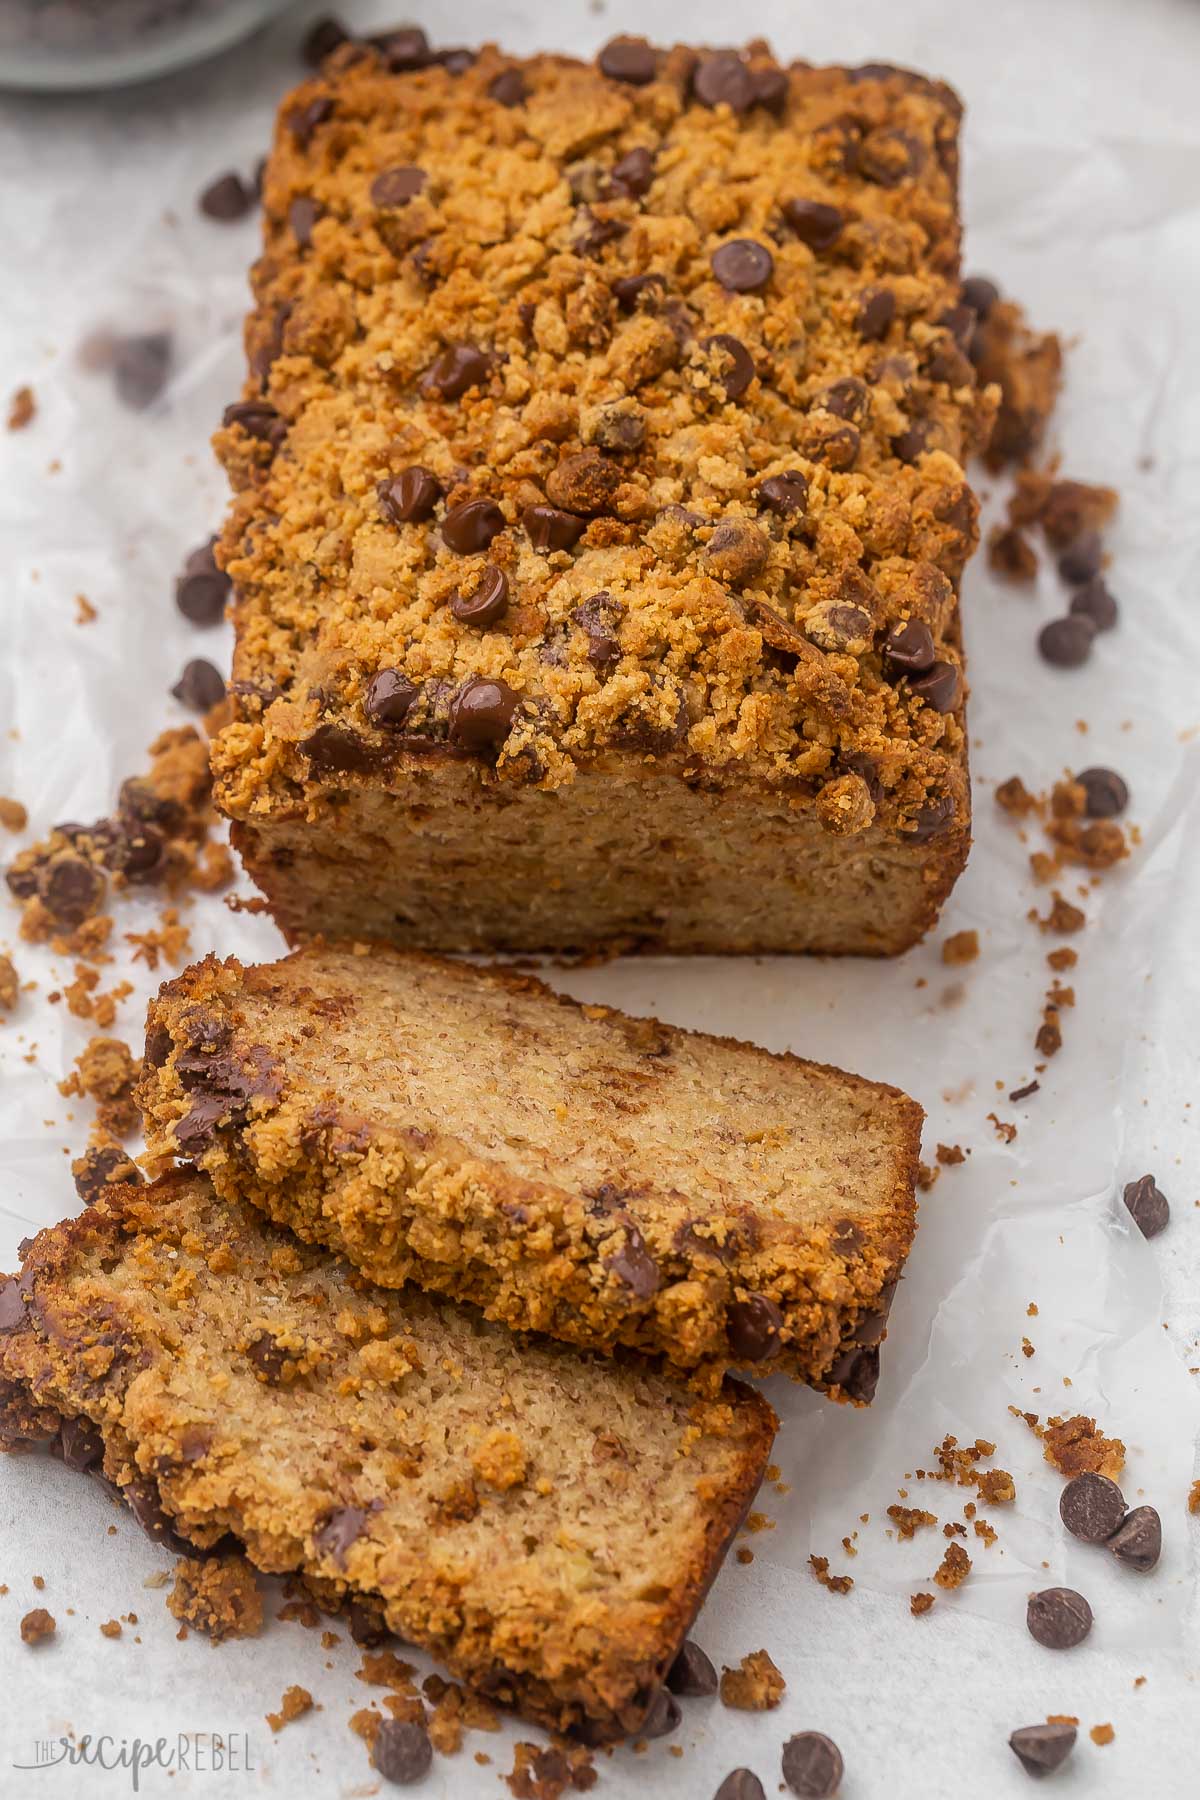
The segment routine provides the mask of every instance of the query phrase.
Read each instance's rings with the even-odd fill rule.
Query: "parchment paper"
[[[1200,847],[1196,746],[1200,519],[1200,136],[1194,100],[1200,9],[1184,0],[915,1],[836,8],[764,0],[750,19],[700,0],[683,16],[662,2],[481,6],[417,7],[433,40],[592,50],[620,28],[717,44],[761,31],[783,56],[904,62],[951,78],[967,101],[965,180],[969,267],[990,272],[1074,342],[1056,438],[1066,472],[1122,489],[1111,580],[1124,614],[1083,671],[1062,674],[1036,658],[1035,631],[1064,604],[1051,566],[1033,591],[1003,587],[977,559],[965,582],[978,843],[932,941],[895,963],[658,961],[549,973],[569,992],[811,1054],[905,1086],[929,1109],[927,1139],[971,1148],[923,1200],[919,1238],[895,1306],[876,1405],[857,1413],[772,1381],[785,1494],[763,1489],[774,1530],[748,1539],[755,1561],[725,1568],[695,1634],[720,1666],[765,1645],[788,1679],[781,1708],[755,1716],[692,1700],[676,1738],[599,1760],[602,1793],[706,1800],[729,1769],[747,1763],[776,1792],[782,1739],[801,1728],[827,1731],[844,1750],[848,1800],[1026,1792],[1007,1734],[1052,1712],[1078,1715],[1081,1739],[1057,1792],[1180,1797],[1198,1792],[1196,1528],[1185,1507],[1195,1461],[1199,1311],[1193,1089]],[[199,634],[175,613],[170,591],[184,554],[212,530],[225,500],[206,437],[241,377],[240,320],[259,225],[216,226],[195,213],[196,191],[225,167],[252,168],[279,95],[298,77],[296,17],[190,77],[104,99],[0,100],[0,397],[30,382],[39,412],[27,431],[0,435],[0,791],[26,802],[32,836],[58,819],[101,815],[157,730],[186,717],[167,692],[190,655],[228,663],[225,627]],[[358,1654],[290,1624],[216,1652],[195,1634],[184,1644],[148,1576],[170,1564],[91,1484],[33,1459],[3,1459],[0,1479],[0,1794],[128,1794],[129,1770],[22,1769],[58,1734],[244,1736],[237,1772],[144,1772],[141,1793],[363,1795],[379,1785],[345,1719],[374,1694],[354,1678]],[[1040,789],[1064,768],[1113,765],[1129,779],[1142,845],[1089,899],[1063,1048],[1026,1104],[1005,1096],[1030,1079],[1049,941],[1029,923],[1028,848],[992,802],[993,784],[1015,772]],[[55,1090],[91,1030],[45,1000],[71,968],[20,943],[14,910],[0,916],[0,942],[37,987],[0,1033],[0,1266],[12,1267],[18,1238],[76,1208],[66,1161],[86,1140],[87,1106]],[[1158,1571],[1142,1579],[1065,1536],[1056,1513],[1061,1481],[1010,1407],[1092,1415],[1127,1443],[1126,1497],[1159,1506],[1167,1544]],[[1002,1535],[991,1550],[971,1537],[972,1577],[920,1620],[908,1612],[945,1548],[939,1531],[903,1544],[885,1535],[885,1507],[899,1497],[955,1519],[969,1493],[910,1479],[946,1433],[992,1439],[1018,1487],[1014,1506],[983,1508]],[[76,362],[78,342],[96,328],[173,331],[178,355],[164,401],[134,416]],[[1059,1655],[1036,1646],[1023,1627],[1027,1591],[1060,1581],[1090,1596],[1097,1624],[1085,1647]],[[518,1729],[507,1727],[436,1763],[421,1791],[445,1800],[500,1793]],[[271,926],[210,901],[188,914],[194,950],[270,957],[280,946]],[[1147,1245],[1118,1206],[1120,1186],[1151,1168],[1173,1203],[1170,1232]],[[323,1707],[273,1738],[263,1718],[296,1681]],[[57,1615],[57,1640],[31,1651],[19,1642],[18,1619],[37,1603]],[[942,965],[940,942],[967,926],[980,931],[982,956],[963,970]],[[845,1598],[821,1590],[806,1567],[814,1551],[856,1582]],[[115,1029],[136,1042],[152,978],[143,971]],[[151,900],[123,910],[119,930],[145,929],[158,909]],[[140,1621],[110,1643],[97,1626],[133,1610]],[[357,23],[393,22],[385,5],[342,9]],[[1019,1127],[1006,1146],[986,1119],[991,1110]],[[78,592],[100,611],[94,624],[74,623]],[[1087,1731],[1106,1721],[1116,1741],[1096,1748]]]

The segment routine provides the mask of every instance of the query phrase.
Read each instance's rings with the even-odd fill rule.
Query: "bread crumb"
[[[19,976],[14,964],[6,954],[0,954],[0,1011],[9,1012],[16,1006],[19,995]]]
[[[37,1608],[26,1614],[20,1622],[20,1633],[23,1642],[31,1646],[47,1640],[55,1634],[57,1628],[55,1618],[45,1608]]]
[[[75,1060],[74,1072],[58,1085],[60,1093],[68,1097],[75,1095],[91,1097],[98,1102],[97,1125],[115,1138],[127,1137],[138,1128],[139,1117],[133,1098],[133,1092],[141,1067],[123,1041],[114,1037],[94,1036]]]
[[[1187,1506],[1189,1513],[1195,1515],[1200,1514],[1200,1479],[1192,1482],[1188,1495]]]
[[[595,1785],[597,1777],[589,1752],[584,1748],[563,1742],[546,1747],[519,1741],[514,1748],[514,1761],[512,1771],[503,1778],[515,1800],[558,1800],[570,1788],[577,1792],[587,1791]]]
[[[1014,775],[998,785],[995,791],[995,799],[1001,809],[1017,817],[1025,817],[1031,812],[1041,810],[1044,803],[1028,791],[1019,776]]]
[[[828,1557],[812,1554],[808,1560],[815,1578],[827,1591],[844,1595],[852,1591],[854,1584],[853,1578],[847,1575],[830,1575],[829,1570],[829,1561]]]
[[[745,1655],[736,1669],[724,1666],[720,1680],[720,1697],[724,1705],[732,1709],[756,1711],[772,1709],[778,1705],[786,1689],[786,1682],[765,1649]]]
[[[28,821],[28,815],[26,807],[18,801],[8,797],[0,796],[0,826],[17,834],[26,828]]]
[[[1115,1737],[1115,1730],[1111,1723],[1103,1723],[1093,1726],[1090,1730],[1089,1735],[1093,1743],[1099,1746],[1105,1746],[1112,1743]]]
[[[1115,1481],[1125,1463],[1125,1444],[1120,1440],[1103,1436],[1093,1419],[1080,1414],[1067,1419],[1051,1418],[1039,1434],[1043,1440],[1045,1460],[1068,1479],[1085,1472],[1099,1473]]]
[[[1017,1126],[1013,1123],[1001,1120],[993,1111],[987,1114],[987,1120],[993,1124],[997,1137],[1006,1144],[1014,1141],[1018,1134]]]
[[[938,1525],[939,1521],[933,1513],[921,1508],[912,1508],[894,1504],[888,1506],[886,1510],[888,1516],[896,1526],[899,1538],[903,1541],[911,1540],[920,1529]]]
[[[15,390],[11,397],[6,422],[7,428],[11,433],[24,429],[33,421],[37,410],[34,390],[28,385],[22,385]]]
[[[488,1485],[503,1493],[524,1483],[527,1473],[527,1457],[520,1438],[511,1430],[496,1428],[487,1434],[472,1454],[471,1463],[479,1477]]]
[[[125,933],[126,941],[134,946],[133,961],[144,961],[150,970],[157,970],[161,954],[174,967],[186,960],[190,946],[190,933],[188,928],[180,923],[178,909],[166,907],[160,916],[159,926],[142,933]]]
[[[942,963],[952,966],[960,966],[968,964],[976,960],[979,954],[979,942],[978,931],[974,929],[967,929],[954,934],[943,942],[941,952]]]
[[[927,1592],[919,1592],[910,1596],[910,1611],[913,1617],[920,1617],[932,1610],[935,1604],[936,1596]]]
[[[940,1143],[936,1146],[936,1155],[938,1163],[944,1166],[956,1166],[962,1164],[966,1158],[966,1152],[958,1145],[948,1145]]]
[[[970,1555],[957,1543],[953,1542],[948,1545],[941,1562],[932,1578],[935,1584],[944,1590],[954,1590],[961,1586],[969,1575],[972,1565]]]
[[[168,1609],[174,1617],[205,1633],[217,1644],[231,1638],[258,1636],[263,1624],[263,1601],[253,1569],[242,1555],[228,1557],[182,1558],[175,1564],[173,1589],[167,1600]]]
[[[1017,527],[997,524],[992,529],[988,539],[986,552],[988,565],[1000,578],[1028,584],[1036,579],[1038,567],[1038,558],[1034,547]]]
[[[303,1716],[309,1711],[313,1709],[314,1703],[311,1693],[302,1686],[292,1685],[286,1689],[282,1697],[279,1712],[265,1714],[266,1720],[274,1734],[280,1732],[286,1725]]]
[[[121,1637],[123,1628],[119,1620],[115,1619],[110,1619],[99,1626],[100,1633],[110,1639],[117,1639]]]
[[[98,610],[83,593],[78,593],[75,597],[75,624],[84,625],[94,622],[99,617]]]
[[[932,1189],[940,1177],[942,1169],[919,1161],[917,1179],[918,1190],[926,1193]]]
[[[1057,972],[1062,972],[1076,965],[1078,961],[1078,952],[1070,946],[1062,946],[1046,954],[1046,962],[1051,969]]]
[[[1053,904],[1047,916],[1043,919],[1037,913],[1036,909],[1031,909],[1027,916],[1031,922],[1036,923],[1043,932],[1054,932],[1067,935],[1080,931],[1086,924],[1086,915],[1081,909],[1068,901],[1059,891],[1055,890],[1052,895]]]
[[[735,1554],[736,1560],[740,1565],[747,1566],[753,1563],[754,1559],[754,1553],[748,1546],[741,1546],[736,1549]]]

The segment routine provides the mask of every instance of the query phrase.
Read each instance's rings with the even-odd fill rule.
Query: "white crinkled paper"
[[[1054,430],[1066,472],[1121,488],[1111,576],[1124,616],[1081,672],[1058,673],[1036,658],[1036,628],[1064,605],[1051,566],[1033,590],[1005,588],[977,558],[964,583],[978,836],[970,866],[930,943],[896,962],[628,962],[549,975],[572,993],[807,1054],[901,1084],[928,1108],[927,1158],[938,1140],[971,1148],[922,1201],[920,1235],[894,1308],[875,1407],[857,1413],[776,1381],[768,1389],[784,1421],[776,1453],[788,1491],[759,1501],[776,1524],[720,1576],[695,1634],[720,1665],[765,1645],[789,1681],[780,1710],[754,1716],[691,1700],[676,1739],[599,1760],[603,1794],[706,1800],[729,1769],[747,1763],[776,1792],[781,1740],[801,1728],[827,1731],[843,1748],[847,1800],[1022,1795],[1028,1782],[1004,1744],[1010,1730],[1059,1712],[1080,1717],[1080,1741],[1056,1792],[1182,1800],[1198,1791],[1196,1525],[1184,1510],[1195,1459],[1200,1320],[1193,1103],[1200,853],[1196,673],[1200,657],[1200,133],[1194,101],[1200,10],[1186,0],[891,0],[836,9],[766,0],[745,20],[706,0],[690,7],[570,5],[419,8],[433,40],[590,50],[621,28],[715,44],[761,31],[784,57],[909,63],[951,79],[967,101],[965,177],[969,267],[989,272],[1071,341],[1068,390]],[[188,656],[228,659],[226,628],[198,634],[175,614],[170,589],[183,555],[214,527],[224,499],[206,436],[241,378],[240,321],[258,222],[219,227],[196,215],[195,192],[225,167],[253,168],[279,95],[295,77],[296,22],[187,78],[105,99],[0,100],[0,398],[28,381],[39,409],[27,431],[0,435],[0,790],[30,807],[31,829],[103,813],[159,728],[185,719],[167,692]],[[90,1484],[33,1458],[0,1462],[0,1796],[129,1794],[128,1771],[19,1770],[58,1734],[231,1734],[250,1770],[142,1774],[143,1794],[368,1794],[377,1783],[346,1717],[374,1694],[354,1678],[358,1655],[289,1624],[216,1652],[196,1635],[179,1644],[161,1593],[143,1582],[169,1561]],[[1114,765],[1130,782],[1141,847],[1089,897],[1064,1045],[1027,1103],[1006,1096],[1031,1078],[1049,939],[1024,916],[1048,898],[1027,879],[1028,843],[992,803],[994,783],[1016,772],[1039,789],[1068,766]],[[17,1239],[74,1208],[65,1151],[85,1141],[88,1106],[55,1090],[89,1031],[46,997],[71,967],[15,941],[16,909],[0,915],[0,941],[39,988],[0,1031],[0,1266],[12,1266]],[[1056,1516],[1061,1482],[1012,1408],[1092,1415],[1127,1443],[1126,1497],[1160,1507],[1167,1546],[1157,1572],[1141,1578],[1065,1535]],[[944,1550],[941,1531],[888,1539],[884,1509],[898,1499],[958,1519],[969,1491],[910,1479],[945,1436],[993,1439],[1018,1488],[1014,1506],[980,1508],[1002,1534],[991,1550],[971,1536],[972,1577],[922,1620],[908,1614]],[[172,330],[178,357],[165,401],[133,416],[74,357],[88,332]],[[1087,1645],[1058,1656],[1033,1644],[1022,1623],[1029,1589],[1062,1581],[1087,1593],[1097,1618]],[[438,1761],[421,1791],[445,1800],[500,1794],[517,1728]],[[210,900],[188,914],[194,950],[269,957],[280,948],[271,926]],[[1114,1200],[1124,1182],[1150,1168],[1173,1202],[1170,1232],[1147,1245]],[[294,1681],[323,1707],[274,1738],[263,1720]],[[58,1639],[31,1652],[19,1642],[18,1618],[37,1603],[56,1613]],[[969,926],[980,931],[980,960],[961,969],[940,963],[940,941]],[[846,1598],[822,1591],[807,1569],[813,1552],[857,1584]],[[153,978],[143,970],[117,1030],[135,1038]],[[122,910],[118,930],[144,930],[158,912],[152,897]],[[140,1622],[109,1643],[97,1625],[134,1610]],[[344,9],[356,24],[390,20],[386,5]],[[75,624],[76,593],[99,608],[94,624]],[[986,1118],[992,1110],[1019,1130],[1005,1145]],[[1104,1721],[1117,1735],[1101,1749],[1086,1734]]]

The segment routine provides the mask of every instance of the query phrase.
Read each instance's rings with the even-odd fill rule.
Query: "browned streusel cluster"
[[[284,110],[265,182],[266,250],[255,270],[246,398],[229,409],[216,444],[238,494],[219,552],[236,585],[235,720],[216,745],[218,796],[235,817],[251,813],[264,787],[297,798],[418,748],[448,747],[505,781],[557,789],[607,749],[680,750],[705,769],[806,784],[829,831],[855,833],[874,819],[912,829],[933,795],[965,799],[956,586],[977,531],[961,463],[985,439],[992,410],[962,349],[976,316],[958,304],[957,100],[947,88],[897,70],[778,68],[765,48],[705,55],[621,41],[591,66],[549,55],[515,66],[499,52],[395,71],[384,48],[343,45]]]

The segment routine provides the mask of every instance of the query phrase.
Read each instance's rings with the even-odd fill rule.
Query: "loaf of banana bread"
[[[391,949],[316,944],[277,964],[250,968],[209,958],[166,985],[150,1008],[140,1093],[150,1155],[195,1159],[226,1198],[251,1201],[304,1238],[327,1245],[384,1286],[410,1283],[477,1303],[488,1318],[600,1350],[631,1346],[718,1381],[726,1365],[781,1369],[856,1402],[873,1395],[887,1310],[912,1237],[921,1109],[898,1091],[795,1058],[561,998],[529,977]]]
[[[987,437],[994,403],[963,352],[974,316],[958,299],[957,98],[945,86],[894,68],[779,67],[764,47],[700,54],[617,39],[590,65],[561,56],[427,55],[412,32],[342,48],[282,106],[264,185],[264,251],[254,270],[246,387],[214,440],[236,495],[217,554],[234,581],[234,718],[215,745],[216,793],[242,855],[285,932],[378,937],[437,950],[900,951],[927,930],[964,862],[970,827],[957,585],[978,533],[963,459]]]
[[[251,1209],[220,1203],[206,1177],[183,1171],[148,1187],[117,1187],[80,1217],[40,1233],[19,1276],[0,1285],[0,1443],[44,1446],[115,1483],[153,1535],[209,1548],[231,1533],[261,1570],[302,1573],[328,1597],[368,1602],[397,1634],[437,1655],[461,1678],[540,1723],[599,1741],[639,1729],[765,1470],[776,1420],[759,1395],[733,1381],[709,1400],[688,1392],[634,1359],[596,1359],[511,1333],[448,1301],[373,1289],[343,1263],[300,1244]]]

